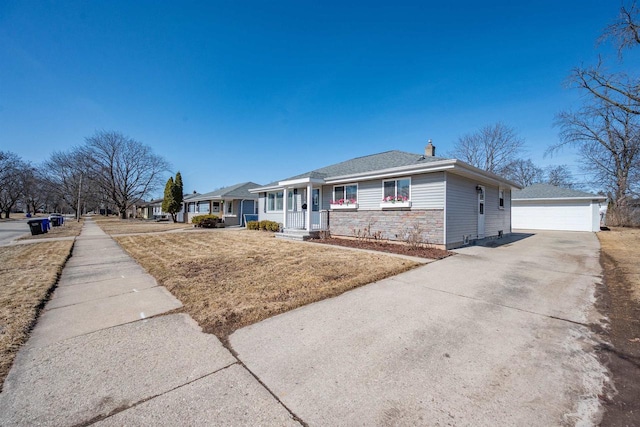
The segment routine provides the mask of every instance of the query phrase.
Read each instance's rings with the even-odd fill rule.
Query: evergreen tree
[[[172,214],[172,219],[173,217],[172,210],[174,203],[173,193],[173,189],[175,185],[174,182],[173,177],[170,177],[167,182],[165,186],[164,194],[164,198],[162,204],[162,212],[168,213]],[[175,223],[175,217],[174,220]]]
[[[177,207],[176,209],[176,213],[180,211],[182,206],[183,200],[183,185],[181,175],[179,171],[176,173],[175,180],[173,190],[172,189],[174,202]],[[175,217],[174,220],[175,223]]]

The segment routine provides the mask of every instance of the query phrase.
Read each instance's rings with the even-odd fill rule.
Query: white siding
[[[477,237],[477,194],[476,189],[477,182],[448,173],[446,175],[446,206],[445,210],[446,218],[446,244],[462,243],[464,235],[470,235],[472,239]]]
[[[269,213],[265,212],[266,202],[266,193],[260,193],[258,201],[258,213],[260,221],[267,220],[274,221],[279,223],[283,223],[284,217],[284,212],[271,212]]]
[[[330,203],[333,199],[333,185],[324,185],[321,189],[321,203],[320,210],[329,210],[330,208]]]
[[[499,188],[485,185],[485,236],[496,236],[500,230],[505,234],[511,233],[511,202],[510,191],[507,189],[504,190],[504,209],[499,209]]]
[[[590,201],[546,200],[548,201],[516,201],[513,205],[513,228],[525,229],[542,230],[585,231],[599,231],[599,203]]]
[[[469,235],[471,240],[478,238],[478,198],[476,186],[481,185],[485,187],[485,237],[497,236],[500,230],[505,234],[511,233],[511,212],[510,193],[508,189],[504,189],[504,209],[499,209],[499,186],[494,186],[449,173],[445,176],[447,181],[446,230],[446,241],[449,247],[462,243],[464,235]]]
[[[444,172],[440,172],[438,173],[424,174],[412,176],[411,183],[411,193],[412,209],[440,209],[444,208]]]
[[[440,173],[424,174],[411,176],[411,193],[412,209],[440,209],[444,208],[444,173]],[[382,179],[371,180],[358,182],[358,201],[359,209],[364,210],[380,210],[380,204],[383,198]],[[331,200],[333,186],[325,186],[329,193],[328,200]]]
[[[382,199],[382,181],[378,179],[376,180],[363,181],[358,183],[358,205],[360,210],[380,210],[380,203]]]

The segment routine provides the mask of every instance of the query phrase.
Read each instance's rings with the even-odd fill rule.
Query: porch
[[[313,187],[312,183],[307,183],[306,187],[294,186],[286,186],[283,190],[283,230],[278,237],[299,240],[306,240],[316,236],[319,232],[328,230],[329,220],[329,211],[325,210],[321,210],[321,189],[317,187]]]

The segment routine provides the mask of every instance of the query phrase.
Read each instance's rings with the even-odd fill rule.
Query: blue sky
[[[81,143],[99,129],[119,131],[150,146],[182,173],[186,190],[203,192],[249,180],[262,184],[358,156],[394,149],[419,153],[431,138],[439,155],[447,152],[459,136],[499,121],[516,128],[528,145],[527,156],[540,165],[567,163],[581,180],[579,160],[568,150],[552,158],[543,158],[544,150],[559,139],[552,120],[558,111],[579,106],[581,93],[566,87],[566,78],[574,66],[595,63],[598,54],[614,58],[607,46],[596,47],[596,39],[617,14],[620,2],[599,0],[563,1],[354,2],[304,1],[186,2],[140,1],[4,1],[0,2],[0,150],[11,150],[30,162],[42,162],[55,150],[65,150]]]

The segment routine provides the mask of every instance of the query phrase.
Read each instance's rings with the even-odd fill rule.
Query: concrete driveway
[[[229,339],[240,360],[266,385],[291,412],[310,425],[538,425],[590,425],[598,418],[598,398],[607,375],[593,353],[594,338],[586,324],[600,320],[593,307],[595,284],[601,281],[598,240],[594,234],[571,232],[542,232],[498,248],[472,247],[459,250],[458,255],[352,291],[335,298],[312,304],[237,331]]]

